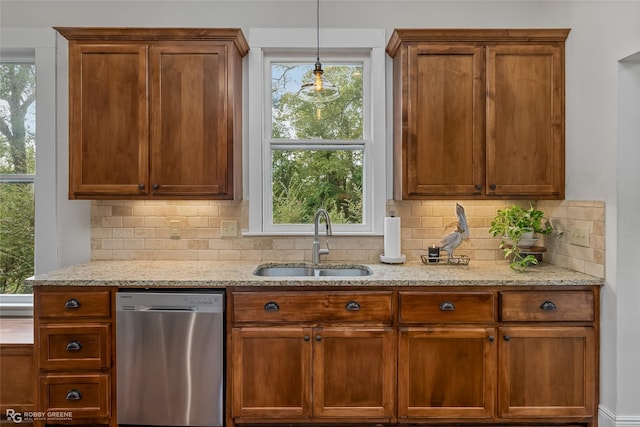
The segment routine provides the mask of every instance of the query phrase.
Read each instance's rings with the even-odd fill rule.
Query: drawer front
[[[494,294],[490,292],[463,292],[459,293],[447,292],[400,292],[400,323],[441,323],[492,322],[494,318]]]
[[[109,417],[111,412],[110,399],[110,379],[108,374],[100,374],[96,373],[83,375],[66,375],[58,374],[41,376],[39,385],[40,411],[51,413],[58,418],[66,413],[74,420],[81,418],[104,418]],[[54,419],[52,422],[58,421]]]
[[[86,324],[82,326],[76,326],[68,325],[50,325],[40,326],[39,330],[40,350],[40,369],[98,369],[110,367],[111,341],[110,324]]]
[[[87,291],[41,292],[37,294],[38,312],[39,317],[44,318],[111,318],[111,293],[108,289],[102,291]]]
[[[392,322],[392,292],[334,292],[311,291],[307,292],[237,292],[233,294],[233,322],[297,322],[301,321],[346,322]]]
[[[585,321],[590,322],[595,320],[594,293],[589,291],[544,291],[500,292],[500,313],[501,321]]]

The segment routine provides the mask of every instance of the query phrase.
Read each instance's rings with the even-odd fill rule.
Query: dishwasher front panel
[[[222,312],[193,311],[187,308],[171,304],[165,307],[150,305],[141,309],[117,310],[116,316],[117,336],[117,423],[150,426],[222,426],[224,413],[223,400],[223,361],[224,333]]]

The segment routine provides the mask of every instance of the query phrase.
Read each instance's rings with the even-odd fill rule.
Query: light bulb
[[[315,73],[314,84],[314,90],[317,92],[319,92],[323,90],[322,73],[318,72]]]

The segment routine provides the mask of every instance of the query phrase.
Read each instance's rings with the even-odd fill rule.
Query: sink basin
[[[253,274],[259,276],[282,277],[321,277],[326,276],[343,277],[366,276],[371,275],[372,271],[369,267],[360,265],[353,266],[335,265],[323,265],[315,266],[306,265],[302,266],[296,265],[283,265],[265,264],[257,267]]]

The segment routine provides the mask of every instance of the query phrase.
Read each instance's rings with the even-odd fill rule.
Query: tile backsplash
[[[92,260],[214,260],[283,261],[310,261],[312,236],[242,236],[241,230],[248,227],[248,202],[226,201],[93,201],[91,216]],[[604,277],[604,203],[597,201],[538,201],[537,207],[545,212],[555,229],[555,234],[543,237],[542,243],[547,249],[543,261],[599,277]],[[428,247],[438,242],[442,236],[453,229],[450,224],[455,221],[455,201],[388,201],[386,209],[402,219],[401,248],[408,261],[419,261],[421,255],[426,253]],[[460,202],[464,206],[470,228],[470,239],[462,244],[455,253],[468,255],[473,260],[503,260],[502,251],[498,248],[500,240],[487,233],[496,211],[513,203],[528,206],[527,201],[483,201],[465,200]],[[331,251],[326,260],[370,263],[379,261],[379,256],[383,251],[383,236],[332,236],[330,240]],[[589,230],[589,247],[569,245],[569,233],[572,225]],[[221,232],[221,221],[237,221],[238,237],[222,237]]]

